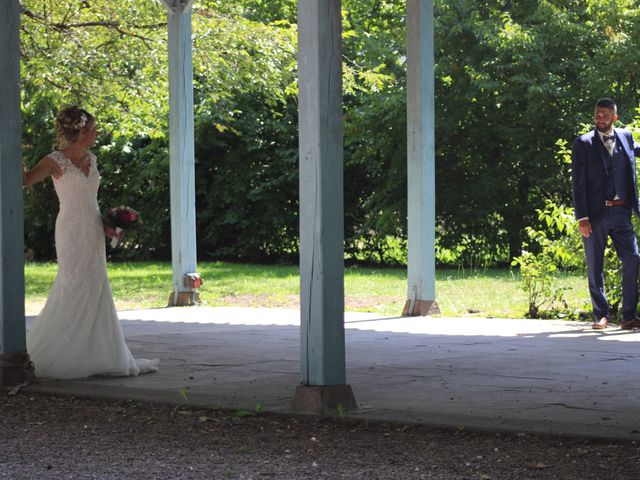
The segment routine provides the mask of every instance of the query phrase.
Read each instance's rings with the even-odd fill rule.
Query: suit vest
[[[615,143],[612,156],[604,146],[603,153],[605,157],[605,163],[607,167],[608,185],[606,198],[611,200],[617,195],[622,199],[629,201],[630,199],[628,194],[631,190],[631,181],[627,166],[627,159],[622,145],[622,141],[618,136]]]

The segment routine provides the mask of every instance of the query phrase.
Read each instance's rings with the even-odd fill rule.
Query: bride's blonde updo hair
[[[56,130],[56,143],[54,147],[57,150],[63,150],[77,140],[81,128],[91,127],[95,122],[95,117],[85,110],[75,106],[61,109],[56,116],[56,120],[55,124]]]

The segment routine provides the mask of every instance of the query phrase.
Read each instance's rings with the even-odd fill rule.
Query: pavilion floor
[[[616,327],[594,332],[589,323],[543,320],[427,317],[411,318],[381,318],[373,314],[348,312],[345,318],[346,336],[347,381],[352,387],[359,409],[343,413],[346,417],[481,430],[547,433],[640,440],[640,331],[621,331]],[[69,381],[37,381],[25,390],[97,397],[145,400],[219,408],[290,412],[292,397],[300,379],[299,312],[293,309],[184,307],[119,312],[127,341],[135,357],[160,358],[159,373],[123,378],[96,377]]]

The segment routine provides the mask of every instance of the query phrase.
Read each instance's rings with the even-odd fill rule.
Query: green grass
[[[294,266],[270,266],[237,264],[222,262],[208,262],[197,265],[204,280],[200,295],[204,306],[234,305],[241,306],[292,307],[298,305],[299,287],[298,267]],[[522,317],[527,308],[525,294],[521,289],[518,275],[509,270],[492,269],[484,271],[442,270],[436,272],[436,298],[444,316]],[[345,302],[347,310],[376,312],[382,315],[398,315],[406,301],[406,269],[348,267],[345,273]],[[117,308],[124,309],[163,307],[167,305],[172,283],[171,264],[166,262],[109,263],[109,276]],[[44,303],[57,271],[56,263],[30,263],[25,266],[26,308],[28,314],[36,314]],[[582,274],[566,274],[558,277],[557,286],[566,289],[565,297],[573,307],[582,307],[588,300],[586,280]]]

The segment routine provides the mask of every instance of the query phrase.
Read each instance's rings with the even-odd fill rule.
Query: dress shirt
[[[608,131],[610,132],[605,132],[605,133],[598,131],[598,135],[600,136],[600,139],[605,147],[608,151],[611,156],[613,155],[614,147],[616,142],[615,135],[613,130]],[[614,137],[613,141],[611,141],[605,142],[603,138],[605,135],[610,136],[614,136]]]

